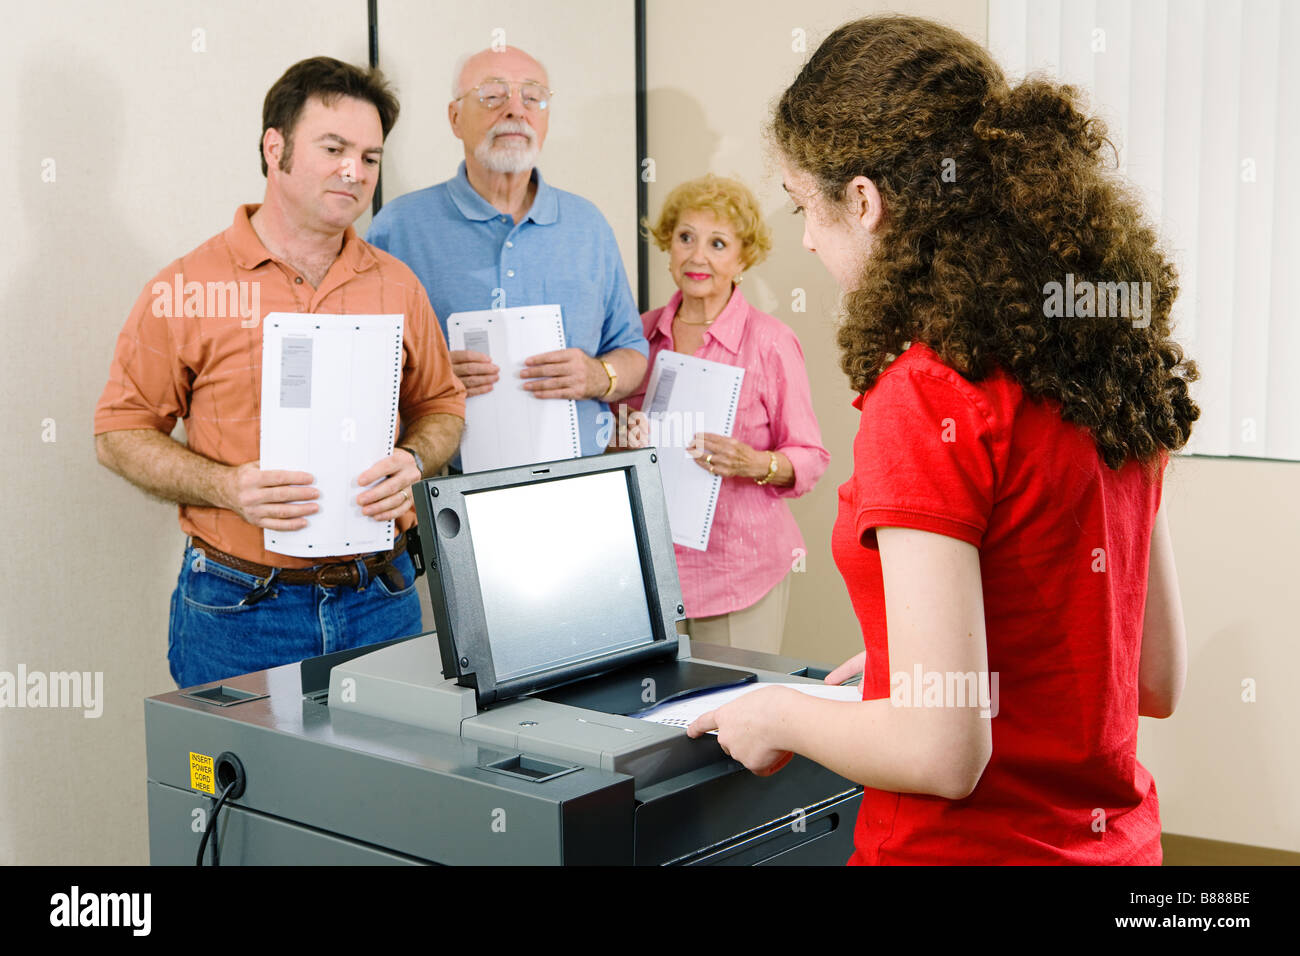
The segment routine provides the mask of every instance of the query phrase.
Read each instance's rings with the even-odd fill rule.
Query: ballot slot
[[[521,753],[514,755],[483,765],[486,770],[538,783],[545,782],[581,769],[579,765],[562,765],[535,758]]]
[[[541,699],[574,707],[634,717],[668,702],[713,690],[755,682],[758,676],[752,672],[689,661],[672,660],[645,662],[627,666],[612,673],[584,679],[532,695]]]
[[[184,698],[219,707],[227,707],[267,697],[265,693],[259,694],[241,690],[221,684],[200,690],[183,693],[179,696]]]

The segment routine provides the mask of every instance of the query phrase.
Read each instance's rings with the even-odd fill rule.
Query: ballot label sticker
[[[287,336],[282,340],[281,359],[280,404],[281,408],[311,408],[313,341],[310,337],[303,336],[291,337]]]
[[[215,795],[214,762],[212,756],[189,752],[191,788],[210,794]]]

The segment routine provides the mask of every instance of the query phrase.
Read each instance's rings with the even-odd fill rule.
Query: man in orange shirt
[[[371,201],[385,139],[398,114],[398,103],[380,75],[323,56],[295,63],[267,93],[260,150],[267,186],[263,204],[239,207],[231,227],[163,269],[140,295],[120,335],[109,378],[94,415],[99,462],[155,496],[178,503],[181,528],[190,538],[171,606],[168,660],[178,686],[190,686],[338,650],[420,632],[421,617],[413,567],[405,549],[405,532],[415,523],[410,485],[436,472],[457,450],[465,413],[465,388],[453,373],[445,340],[420,282],[402,262],[358,238],[351,225]],[[399,411],[403,428],[395,452],[359,474],[357,502],[376,521],[395,519],[400,536],[392,552],[339,557],[321,564],[264,550],[262,529],[301,530],[319,508],[312,474],[259,469],[262,317],[271,312],[339,314],[404,314]],[[185,419],[187,445],[169,437],[178,418]]]

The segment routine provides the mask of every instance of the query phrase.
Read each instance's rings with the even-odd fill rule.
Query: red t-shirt
[[[990,674],[998,674],[990,760],[974,792],[964,800],[866,789],[855,831],[854,864],[1161,863],[1158,797],[1151,775],[1136,759],[1139,665],[1151,534],[1161,495],[1161,477],[1132,460],[1116,472],[1104,465],[1087,430],[1063,421],[1055,404],[1031,400],[1001,371],[978,383],[962,378],[925,345],[913,344],[853,404],[862,411],[851,478],[841,488],[831,547],[862,629],[867,654],[863,699],[889,698],[891,689],[881,564],[873,528],[891,526],[925,530],[966,541],[979,548]]]

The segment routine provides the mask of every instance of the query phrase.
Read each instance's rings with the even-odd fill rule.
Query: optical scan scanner
[[[746,683],[814,681],[826,672],[782,657],[697,643],[676,629],[685,616],[655,448],[425,480],[413,488],[419,524],[418,557],[426,572],[436,631],[153,697],[146,701],[150,852],[153,864],[197,863],[196,808],[210,818],[203,862],[229,865],[326,863],[559,864],[843,864],[848,858],[862,788],[799,756],[774,776],[759,779],[723,753],[713,735],[691,740],[683,729],[637,718],[653,706],[703,691]]]

